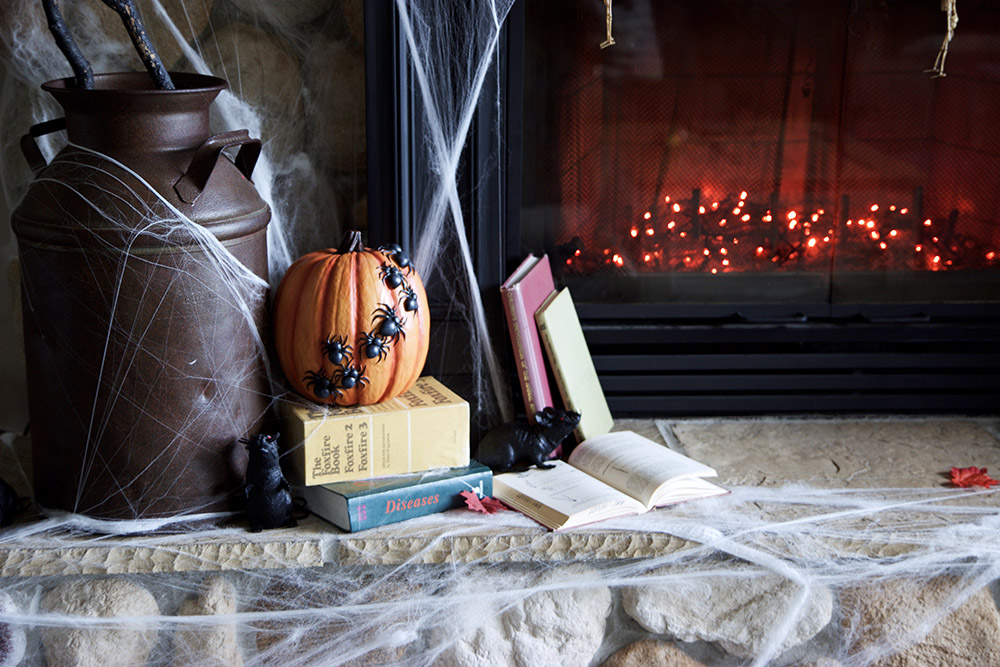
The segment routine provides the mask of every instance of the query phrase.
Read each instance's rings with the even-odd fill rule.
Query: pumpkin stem
[[[354,230],[348,230],[342,240],[342,241],[337,250],[338,254],[345,254],[349,252],[362,252],[364,248],[360,231]]]

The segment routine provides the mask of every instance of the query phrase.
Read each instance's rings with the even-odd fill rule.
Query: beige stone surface
[[[672,642],[653,639],[646,639],[629,644],[612,655],[603,663],[601,667],[644,667],[655,665],[662,667],[704,667],[703,663],[685,654]]]
[[[458,605],[448,622],[434,625],[427,643],[435,652],[440,651],[432,663],[435,667],[491,667],[499,665],[516,665],[520,667],[547,667],[551,665],[570,667],[585,667],[591,663],[604,638],[607,619],[612,607],[612,595],[595,570],[587,566],[569,565],[562,568],[542,569],[529,572],[505,566],[498,568],[474,568],[448,592],[464,602]],[[493,596],[504,591],[526,591],[525,597],[491,613],[482,614],[484,594]]]
[[[821,488],[851,488],[944,487],[951,467],[992,466],[1000,473],[1000,442],[979,422],[954,419],[747,419],[680,422],[669,425],[682,450],[692,457],[715,467],[723,483],[733,485],[779,486],[791,482],[802,483]]]
[[[204,667],[243,667],[244,662],[238,641],[236,622],[231,618],[237,611],[237,594],[232,584],[223,576],[213,575],[204,580],[202,593],[184,601],[178,611],[178,616],[200,616],[205,622],[178,625],[174,633],[173,644],[173,664],[177,667],[196,665]],[[211,622],[211,616],[230,617],[217,622]]]
[[[42,638],[47,664],[51,667],[122,667],[146,664],[157,638],[159,609],[153,595],[143,587],[122,578],[75,580],[63,583],[48,591],[41,599],[40,608],[59,617],[102,618],[111,619],[105,624],[75,624],[62,618],[42,626]],[[127,618],[129,622],[115,623],[113,618]]]
[[[702,575],[690,568],[667,568],[656,573],[674,578],[665,584],[643,583],[622,588],[622,602],[625,612],[651,633],[668,635],[685,642],[702,641],[716,642],[731,654],[746,658],[757,657],[771,640],[779,621],[791,610],[796,610],[796,619],[781,643],[780,652],[807,642],[829,623],[833,609],[833,598],[830,590],[819,585],[804,589],[794,582],[775,574],[764,572],[749,577],[743,570],[745,566],[734,563],[728,575],[716,569]]]
[[[927,581],[908,579],[862,585],[842,593],[843,624],[853,639],[851,652],[855,659],[882,667],[914,667],[928,665],[947,665],[951,667],[969,667],[1000,664],[1000,614],[988,589],[968,590],[969,582],[948,575]]]

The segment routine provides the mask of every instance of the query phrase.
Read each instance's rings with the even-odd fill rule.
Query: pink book
[[[553,278],[547,254],[539,257],[529,255],[501,286],[501,293],[518,370],[518,374],[529,422],[533,422],[535,412],[553,405],[552,395],[546,372],[543,353],[534,314],[542,304],[555,290]]]

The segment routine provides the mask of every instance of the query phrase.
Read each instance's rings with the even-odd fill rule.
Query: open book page
[[[500,474],[494,477],[494,496],[552,529],[569,527],[613,517],[644,512],[645,508],[640,503],[581,471],[559,460],[553,460],[554,469],[545,470],[532,468],[524,472]]]
[[[611,486],[641,501],[647,509],[660,502],[661,497],[654,497],[656,491],[668,481],[715,476],[717,472],[710,467],[689,458],[634,432],[624,431],[609,433],[591,438],[578,445],[569,458],[570,464],[602,480]],[[699,495],[684,494],[678,500],[686,500]],[[712,485],[702,480],[703,484],[695,484],[696,488],[705,488],[704,484]]]

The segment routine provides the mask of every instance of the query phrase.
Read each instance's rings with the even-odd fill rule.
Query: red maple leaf
[[[506,510],[506,508],[501,502],[493,498],[486,496],[481,498],[473,491],[466,490],[460,493],[469,509],[480,513],[491,514]]]
[[[989,488],[993,485],[1000,484],[1000,481],[990,478],[987,474],[987,468],[979,468],[975,466],[963,468],[951,467],[951,482],[955,485],[960,487],[981,486]]]

